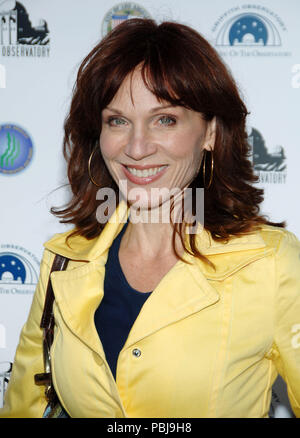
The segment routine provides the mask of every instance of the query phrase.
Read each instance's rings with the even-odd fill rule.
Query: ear
[[[208,121],[206,132],[204,144],[203,148],[209,151],[214,149],[215,144],[216,132],[216,117],[212,117],[214,118],[209,122]]]

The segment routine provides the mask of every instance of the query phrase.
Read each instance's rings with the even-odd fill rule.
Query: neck
[[[164,222],[160,221],[160,222],[153,220],[148,215],[154,211],[149,211],[147,215],[144,211],[138,218],[134,213],[130,215],[129,223],[122,239],[122,246],[127,249],[127,250],[136,254],[140,254],[142,258],[148,259],[173,255],[176,255],[173,246],[173,238],[174,226],[169,220]],[[176,250],[180,255],[183,251],[182,245],[178,235],[176,233],[175,240]]]

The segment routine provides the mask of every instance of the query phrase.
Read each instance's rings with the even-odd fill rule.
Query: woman
[[[299,243],[295,236],[284,229],[282,224],[273,224],[258,213],[264,192],[252,185],[256,181],[250,161],[245,126],[247,111],[231,76],[215,51],[199,34],[187,26],[166,22],[159,25],[150,20],[133,19],[120,24],[91,51],[80,67],[69,114],[65,124],[64,150],[73,197],[65,209],[53,211],[66,222],[74,224],[74,230],[53,237],[45,246],[40,278],[28,320],[22,331],[2,416],[42,417],[46,404],[43,388],[33,384],[33,375],[43,372],[41,319],[49,273],[55,254],[63,255],[70,260],[66,271],[51,273],[54,295],[55,334],[51,352],[53,383],[62,404],[70,417],[268,417],[272,385],[279,372],[285,380],[295,415],[300,416],[300,357],[299,328],[300,302]],[[204,191],[204,202],[198,192],[202,186]]]

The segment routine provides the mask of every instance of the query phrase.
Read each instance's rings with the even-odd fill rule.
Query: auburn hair
[[[262,224],[285,226],[284,223],[276,224],[268,221],[266,217],[259,213],[259,205],[263,200],[263,189],[253,186],[257,180],[250,157],[251,149],[247,141],[246,126],[247,109],[239,94],[237,86],[230,72],[212,46],[195,30],[185,25],[174,22],[163,22],[159,24],[150,19],[130,19],[122,23],[104,37],[84,59],[79,69],[73,93],[70,109],[64,124],[63,152],[68,164],[68,177],[72,193],[71,201],[62,208],[52,208],[51,212],[61,218],[61,222],[75,224],[75,229],[69,237],[78,234],[88,239],[96,238],[105,226],[97,221],[96,211],[100,203],[96,198],[97,187],[90,181],[88,171],[88,159],[96,146],[99,150],[93,160],[92,173],[100,186],[114,189],[119,203],[117,186],[106,167],[100,151],[99,143],[102,110],[111,102],[125,78],[140,65],[143,79],[146,86],[157,98],[201,113],[207,121],[216,118],[216,136],[213,154],[214,158],[214,172],[211,186],[205,190],[204,203],[204,226],[215,240],[226,241],[233,235],[238,235],[255,230]],[[189,234],[189,248],[183,243],[186,250],[205,261],[210,263],[197,249],[195,234]],[[203,187],[202,168],[190,186],[194,188]],[[174,225],[173,244],[175,250],[175,232],[181,236],[185,223]]]

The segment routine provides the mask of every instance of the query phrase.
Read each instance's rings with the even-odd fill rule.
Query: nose
[[[140,127],[133,127],[124,150],[125,155],[130,158],[137,161],[141,160],[145,158],[154,154],[157,148],[155,143],[152,138],[151,134],[147,128],[139,126]]]

